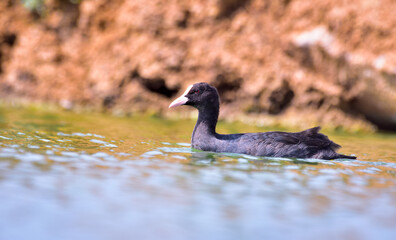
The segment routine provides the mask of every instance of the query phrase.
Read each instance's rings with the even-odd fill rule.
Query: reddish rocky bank
[[[325,0],[306,1],[302,0],[263,1],[259,0],[177,0],[166,1],[86,0],[76,5],[67,0],[46,1],[45,10],[41,15],[27,10],[19,1],[3,0],[0,5],[0,93],[3,100],[15,99],[23,101],[52,102],[67,108],[86,107],[122,112],[155,112],[168,115],[167,107],[171,100],[184,91],[189,84],[202,81],[209,82],[218,88],[222,101],[222,119],[254,119],[263,123],[278,123],[303,127],[321,124],[334,127],[396,129],[396,5],[393,0],[366,1],[362,0],[341,1]]]

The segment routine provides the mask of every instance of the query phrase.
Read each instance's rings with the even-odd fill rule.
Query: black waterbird
[[[219,134],[215,131],[219,113],[220,101],[217,89],[204,82],[190,85],[182,95],[171,103],[169,108],[176,107],[182,105],[188,105],[197,108],[199,113],[197,122],[193,131],[191,143],[193,148],[204,151],[237,153],[258,156],[296,158],[336,159],[339,158],[356,159],[355,156],[342,155],[335,151],[341,147],[329,139],[326,135],[319,133],[320,127],[311,128],[300,132],[282,132],[278,131],[254,133],[228,134]]]

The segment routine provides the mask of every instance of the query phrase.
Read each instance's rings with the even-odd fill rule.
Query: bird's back
[[[319,133],[320,127],[316,127],[300,132],[291,133],[275,131],[271,132],[257,133],[233,134],[227,135],[219,135],[219,137],[222,141],[218,147],[225,151],[229,152],[242,153],[257,156],[280,157],[309,158],[329,159],[344,158],[356,158],[335,153],[341,147],[330,140],[326,135]]]

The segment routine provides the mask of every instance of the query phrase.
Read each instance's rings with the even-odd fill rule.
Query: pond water
[[[0,239],[199,239],[396,239],[396,136],[388,134],[354,134],[328,133],[331,139],[342,145],[341,153],[358,155],[358,160],[306,160],[262,158],[233,154],[220,154],[192,151],[188,142],[195,122],[191,120],[169,120],[153,117],[118,117],[95,114],[80,114],[39,110],[32,108],[17,109],[1,107],[0,115]],[[266,131],[270,129],[238,124],[220,123],[218,131],[224,133]]]

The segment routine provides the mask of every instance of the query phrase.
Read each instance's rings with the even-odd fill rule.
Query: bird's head
[[[199,109],[209,106],[214,106],[218,107],[219,103],[219,96],[216,88],[204,82],[196,83],[188,87],[183,94],[172,102],[168,107],[171,108],[183,105],[187,105],[192,106]]]

